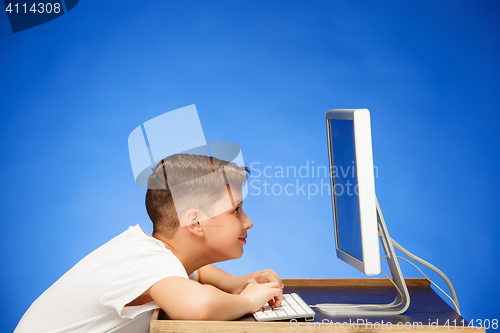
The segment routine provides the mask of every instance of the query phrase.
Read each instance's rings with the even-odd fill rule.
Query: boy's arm
[[[273,270],[269,269],[252,273],[239,277],[238,276],[229,274],[210,264],[199,269],[199,282],[203,284],[209,284],[214,286],[229,293],[238,294],[250,283],[260,283],[277,282],[281,288],[283,288],[283,284],[280,278]],[[282,299],[282,294],[278,298],[280,304]]]
[[[179,277],[169,277],[154,284],[149,290],[149,294],[156,303],[166,312],[170,319],[211,320],[231,320],[236,319],[248,313],[254,312],[258,310],[267,302],[281,293],[281,289],[277,282],[266,283],[262,284],[253,283],[247,285],[245,289],[239,294],[230,294],[225,292],[210,285],[203,285],[195,281]]]

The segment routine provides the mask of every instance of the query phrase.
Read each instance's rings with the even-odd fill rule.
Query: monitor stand
[[[386,304],[317,304],[316,309],[323,314],[335,316],[351,316],[388,315],[396,315],[405,312],[409,306],[410,302],[410,298],[407,287],[405,282],[386,226],[378,201],[376,200],[378,227],[378,232],[381,239],[390,269],[394,284],[397,290],[397,294],[395,299],[392,303]]]

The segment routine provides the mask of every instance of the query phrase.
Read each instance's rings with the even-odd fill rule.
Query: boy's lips
[[[247,236],[243,237],[239,237],[239,241],[240,240],[245,244],[246,244],[246,240]]]

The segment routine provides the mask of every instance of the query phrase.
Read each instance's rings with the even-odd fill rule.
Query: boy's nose
[[[245,218],[244,225],[245,229],[249,229],[252,228],[253,224],[253,223],[248,217],[248,215],[247,217],[245,213]]]

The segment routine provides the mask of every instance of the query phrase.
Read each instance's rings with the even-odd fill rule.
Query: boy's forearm
[[[232,275],[225,272],[212,265],[208,265],[201,268],[199,273],[200,283],[205,284],[213,285],[219,289],[227,292],[233,294],[237,294],[243,290],[246,284],[242,279],[242,278],[235,275]]]
[[[248,296],[230,294],[208,284],[203,285],[197,282],[180,277],[171,277],[162,280],[156,283],[150,288],[149,293],[153,299],[167,314],[171,319],[184,320],[231,320],[236,319],[254,310],[254,304]]]
[[[278,282],[283,289],[283,283],[279,276],[272,270],[268,269],[251,273],[241,277],[229,274],[212,265],[207,265],[199,269],[199,282],[203,284],[209,284],[229,293],[238,294],[250,283],[257,283]]]
[[[245,287],[247,283],[245,283],[241,277],[235,275],[227,274],[224,279],[220,280],[219,283],[220,287],[218,288],[227,292],[227,293],[234,294],[239,294]]]
[[[241,317],[248,313],[252,310],[250,302],[247,297],[241,295],[237,295],[224,292],[215,287],[206,284],[206,287],[205,301],[203,305],[204,309],[203,314],[203,320],[233,320]]]

